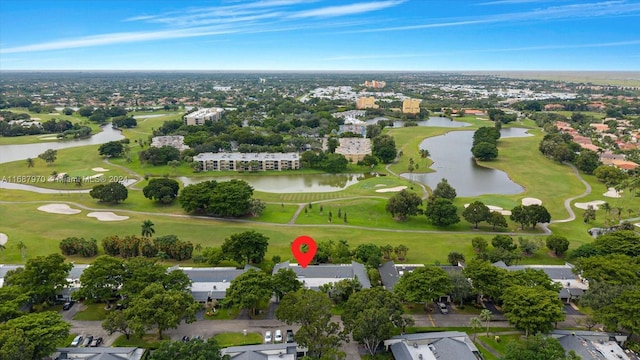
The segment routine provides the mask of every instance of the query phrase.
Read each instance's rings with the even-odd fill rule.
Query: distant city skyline
[[[188,70],[231,71],[235,70],[334,71],[444,71],[481,70],[640,71],[640,1],[516,0],[339,0],[305,0],[133,1],[5,0],[0,3],[0,70]]]

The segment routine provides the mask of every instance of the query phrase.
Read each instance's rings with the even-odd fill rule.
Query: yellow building
[[[407,99],[403,101],[403,103],[402,112],[406,114],[416,114],[420,113],[420,104],[421,100],[419,99]]]
[[[373,97],[360,97],[357,101],[357,109],[365,109],[370,108],[377,109],[379,106],[375,104],[375,98]]]

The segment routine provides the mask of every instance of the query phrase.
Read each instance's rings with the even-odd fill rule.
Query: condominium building
[[[201,163],[203,171],[262,171],[273,170],[277,171],[288,170],[296,170],[300,168],[300,157],[298,153],[242,153],[236,152],[234,153],[202,153],[193,157],[193,160]]]
[[[184,116],[183,120],[185,125],[204,125],[205,121],[217,121],[221,119],[224,109],[220,108],[204,108],[188,114]]]
[[[356,163],[364,159],[365,155],[372,155],[371,140],[367,138],[339,138],[339,146],[335,149],[335,153],[344,155],[347,160]]]
[[[369,87],[380,89],[385,87],[387,82],[383,81],[371,80],[373,81],[366,81],[364,82],[364,86]]]
[[[420,113],[420,104],[421,100],[419,99],[405,99],[403,102],[402,112],[406,114],[416,114]]]
[[[379,106],[374,102],[376,101],[374,97],[362,97],[358,98],[357,103],[356,105],[357,109],[366,109],[370,108],[377,109]]]
[[[172,135],[170,136],[157,136],[152,138],[152,142],[150,146],[159,148],[165,146],[170,146],[175,148],[181,151],[189,149],[189,146],[184,144],[184,136],[176,135]]]

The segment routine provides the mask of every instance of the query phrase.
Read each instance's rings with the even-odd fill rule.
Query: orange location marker
[[[315,255],[317,250],[317,245],[315,241],[311,237],[302,235],[298,237],[293,241],[291,249],[294,256],[302,268],[306,268],[309,264]],[[305,244],[308,249],[306,252],[302,252],[302,248]]]

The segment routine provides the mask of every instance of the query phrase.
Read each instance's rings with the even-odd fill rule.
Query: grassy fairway
[[[7,111],[11,111],[14,113],[28,113],[32,119],[39,119],[36,121],[45,122],[54,118],[58,120],[68,120],[74,123],[79,123],[92,128],[92,135],[100,131],[100,127],[98,124],[89,122],[87,119],[80,116],[76,113],[70,116],[59,113],[41,114],[29,112],[27,109],[21,108],[11,108]],[[0,136],[0,145],[24,144],[45,142],[50,141],[59,141],[55,138],[57,134],[51,134],[33,135],[10,137],[6,137]]]

